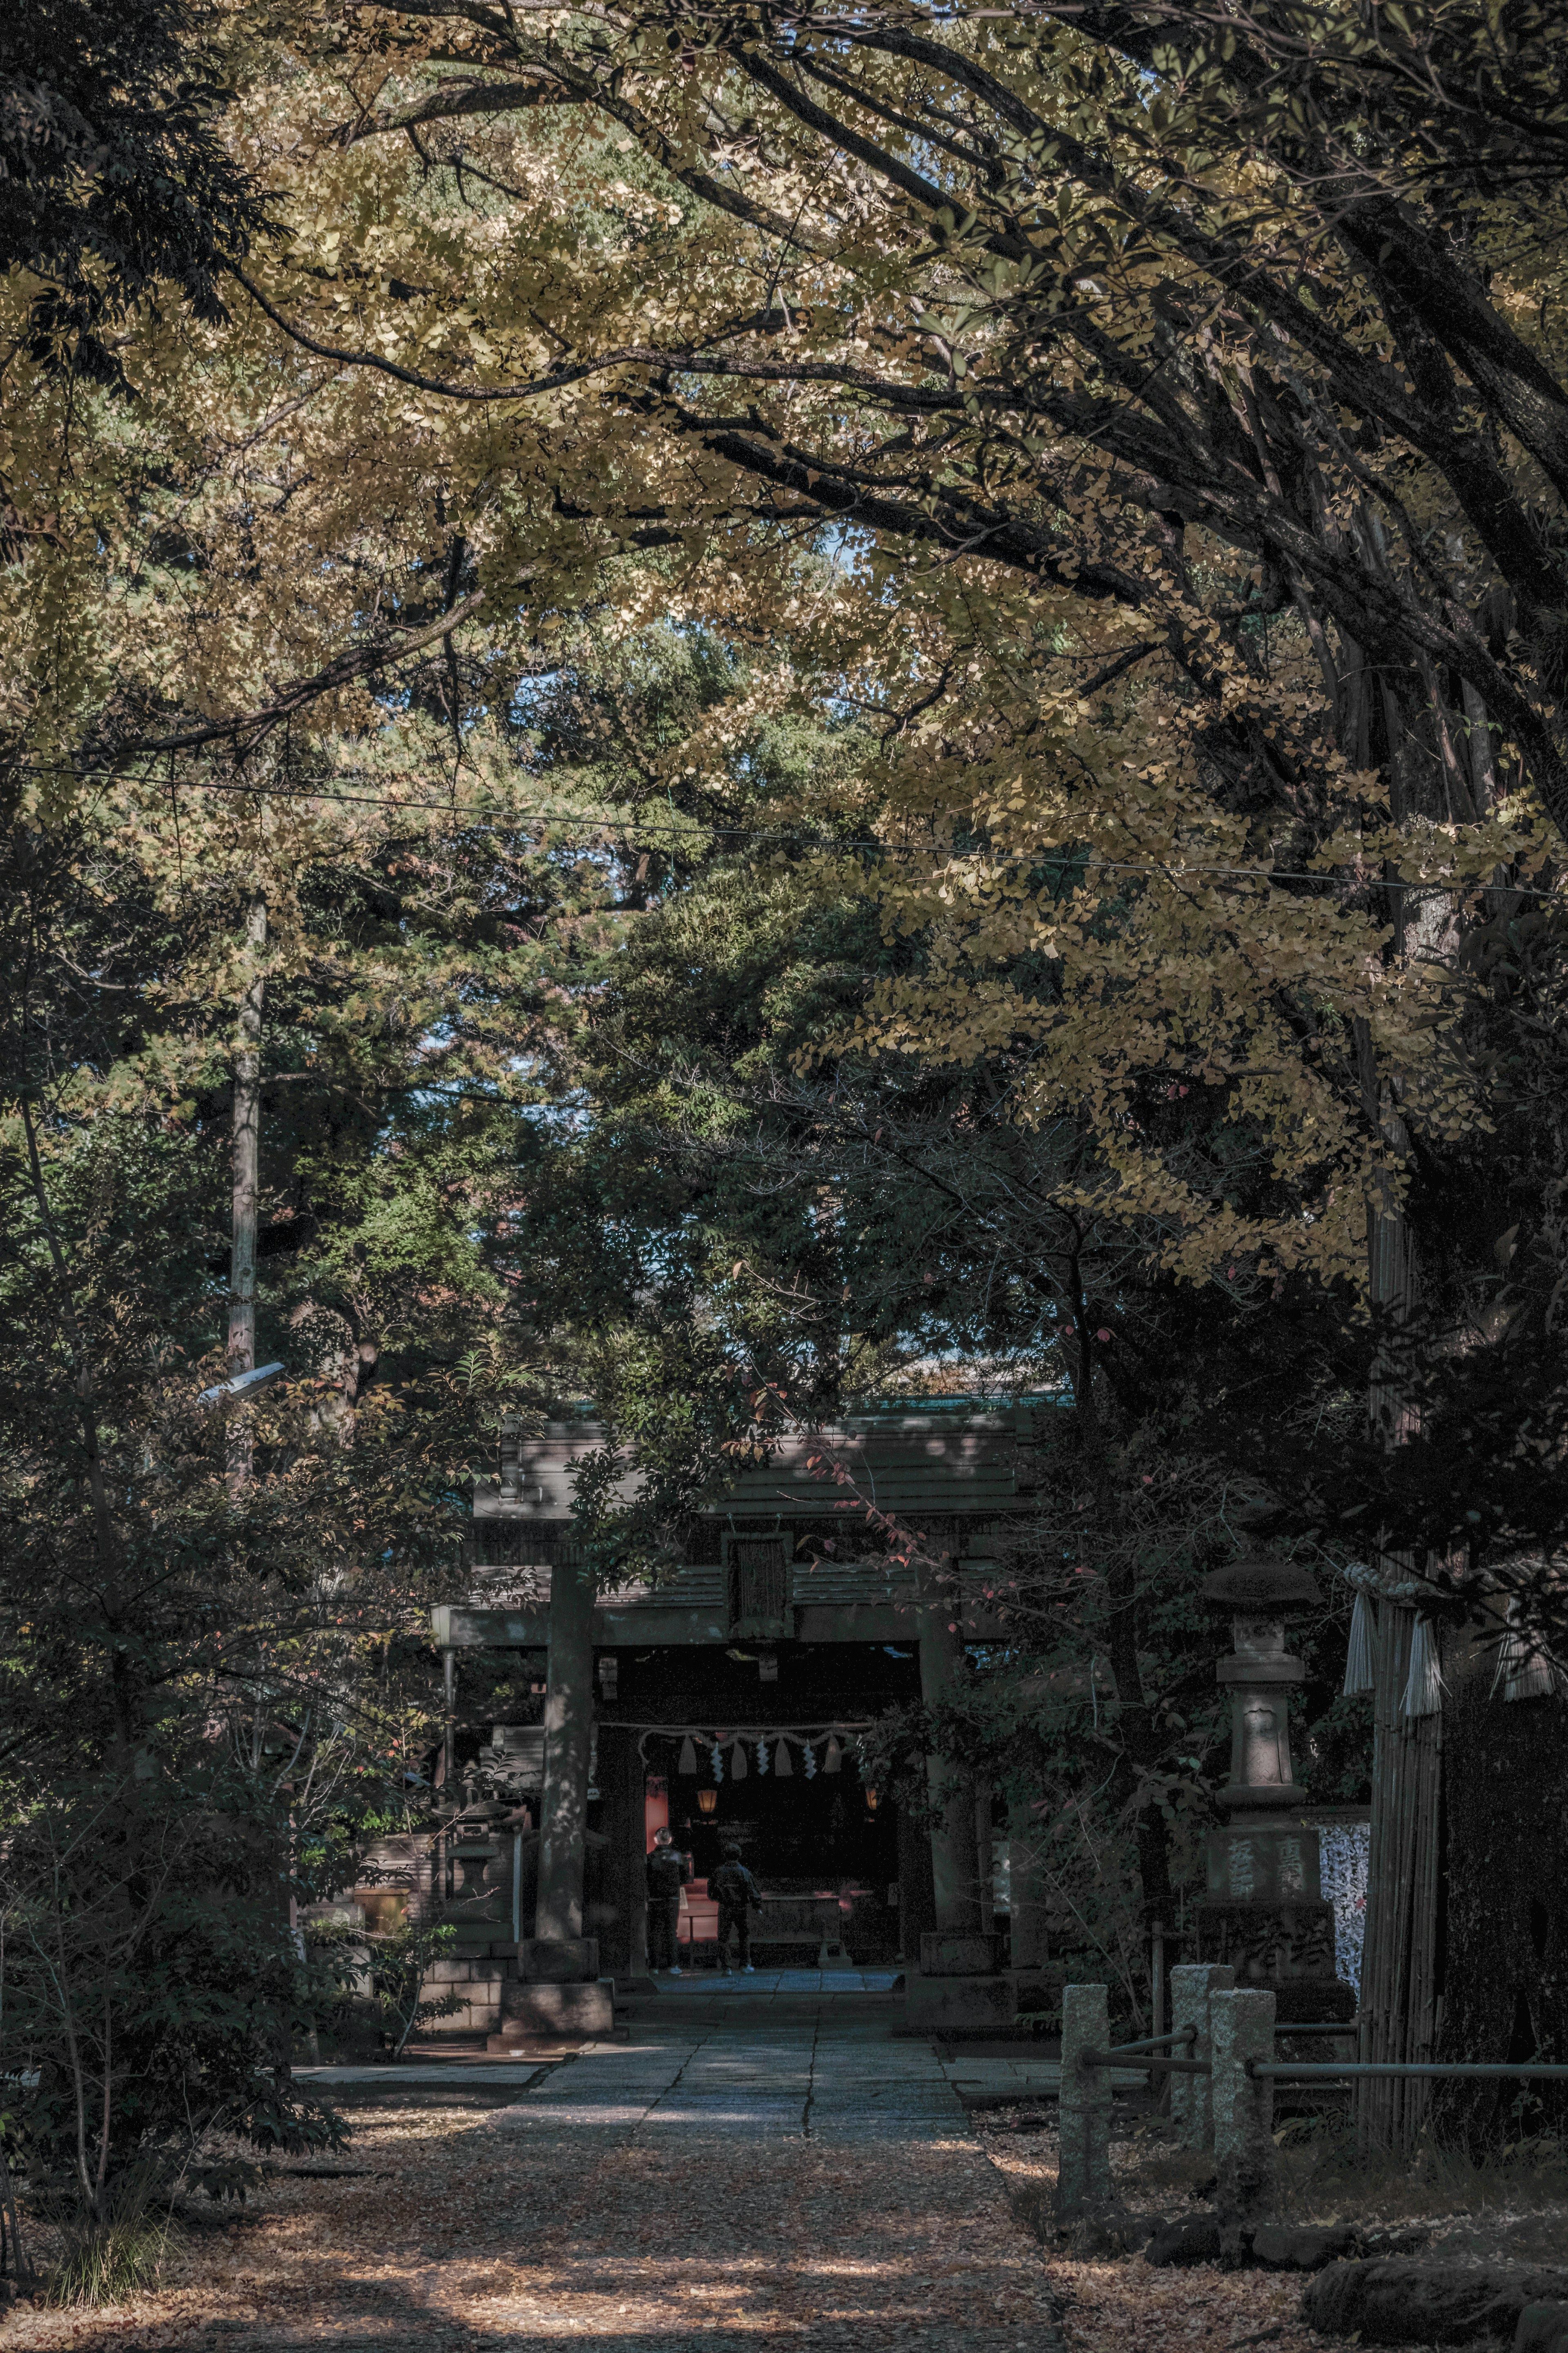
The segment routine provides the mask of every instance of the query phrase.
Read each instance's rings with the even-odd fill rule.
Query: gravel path
[[[416,2067],[337,2078],[333,2090],[355,2116],[354,2176],[281,2181],[240,2223],[190,2228],[158,2294],[110,2316],[18,2313],[5,2333],[16,2347],[223,2347],[234,2353],[334,2345],[346,2353],[539,2353],[588,2337],[609,2338],[626,2353],[763,2353],[757,2340],[784,2337],[816,2353],[882,2346],[980,2353],[1058,2353],[1062,2342],[1041,2249],[1011,2216],[1005,2189],[930,2045],[891,2037],[902,2006],[873,1989],[754,1989],[744,1981],[724,1991],[684,1989],[637,2005],[628,2041],[595,2046],[558,2064]]]

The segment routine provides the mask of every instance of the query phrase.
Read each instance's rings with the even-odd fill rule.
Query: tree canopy
[[[461,1588],[466,1502],[500,1421],[589,1395],[649,1480],[635,1513],[582,1495],[595,1563],[658,1577],[736,1448],[862,1393],[984,1377],[1048,1402],[1050,1472],[1013,1578],[1013,1663],[909,1735],[1075,1788],[1109,1671],[1132,1920],[1165,1919],[1213,1779],[1215,1726],[1192,1694],[1196,1573],[1254,1539],[1321,1561],[1396,1560],[1436,1620],[1561,1646],[1564,1009],[1568,484],[1560,9],[1289,5],[680,10],[433,0],[89,10],[52,4],[0,36],[0,573],[5,1001],[5,1762],[22,1914],[46,1901],[51,1789],[99,1855],[109,1942],[83,1945],[89,1974],[188,1933],[114,1857],[155,1847],[164,1796],[271,1956],[270,1999],[303,2031],[329,1994],[296,1975],[259,1886],[314,1887],[367,1822],[431,1818],[435,1707],[424,1612]],[[277,1383],[220,1411],[243,1087],[258,1104],[257,1341]],[[1322,1775],[1357,1787],[1365,1723],[1330,1703],[1345,1590],[1314,1637]],[[47,2002],[34,2017],[51,2100],[65,2079]]]

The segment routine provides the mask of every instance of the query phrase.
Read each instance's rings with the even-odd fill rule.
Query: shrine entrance
[[[457,1942],[450,1967],[471,1971],[468,2020],[500,2019],[500,2048],[534,2032],[608,2031],[611,1986],[647,1982],[647,1852],[657,1810],[705,1880],[726,1829],[738,1834],[773,1908],[752,1934],[778,1947],[771,1966],[831,1954],[876,1968],[901,1956],[913,1967],[909,1993],[942,2020],[1011,2018],[1013,1995],[994,1914],[992,1796],[962,1769],[934,1814],[924,1803],[903,1816],[891,1793],[864,1785],[857,1743],[876,1720],[911,1704],[937,1706],[963,1682],[966,1646],[1001,1640],[995,1529],[1024,1495],[1017,1473],[1032,1450],[1033,1408],[967,1398],[875,1404],[823,1430],[784,1430],[684,1532],[685,1556],[653,1580],[616,1584],[578,1547],[574,1517],[577,1465],[605,1436],[589,1416],[569,1416],[538,1432],[503,1430],[499,1480],[476,1493],[473,1592],[432,1612],[432,1632],[445,1660],[447,1716],[437,1779],[460,1796],[437,1863]],[[546,1672],[538,1717],[478,1725],[461,1691],[465,1652],[531,1658],[543,1649]],[[613,1497],[634,1502],[641,1476],[629,1457]]]
[[[588,1902],[603,1947],[625,1967],[637,1968],[640,1869],[656,1828],[668,1823],[677,1847],[690,1855],[699,1898],[726,1844],[737,1844],[768,1897],[763,1916],[752,1927],[760,1956],[773,1967],[815,1966],[819,1947],[867,1966],[889,1965],[931,1920],[927,1841],[901,1837],[899,1810],[889,1794],[863,1781],[855,1749],[856,1733],[886,1709],[920,1697],[919,1655],[900,1644],[781,1644],[763,1682],[758,1656],[739,1643],[619,1652],[615,1701],[599,1697],[599,1798],[590,1809],[589,1827],[605,1841],[591,1858]]]
[[[877,1891],[881,1901],[898,1879],[897,1810],[878,1792],[865,1791],[850,1763],[836,1776],[819,1771],[812,1780],[799,1774],[783,1780],[771,1774],[702,1792],[717,1799],[710,1811],[696,1804],[697,1787],[676,1776],[666,1783],[669,1822],[677,1845],[691,1853],[695,1871],[703,1877],[715,1867],[725,1844],[738,1844],[743,1859],[758,1876],[842,1892],[852,1886]]]

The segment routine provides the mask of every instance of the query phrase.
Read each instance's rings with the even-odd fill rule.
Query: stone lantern
[[[1232,1744],[1229,1782],[1217,1794],[1224,1824],[1205,1834],[1205,1891],[1194,1908],[1199,1958],[1234,1967],[1237,1984],[1279,1987],[1281,2012],[1306,2021],[1349,2016],[1354,2010],[1354,1989],[1336,1978],[1333,1906],[1322,1896],[1318,1831],[1305,1814],[1306,1794],[1293,1780],[1289,1712],[1289,1689],[1303,1680],[1305,1669],[1286,1648],[1286,1619],[1321,1601],[1320,1589],[1309,1572],[1288,1563],[1260,1557],[1233,1564],[1212,1574],[1199,1589],[1206,1604],[1230,1620],[1232,1651],[1217,1662],[1217,1679],[1232,1696]]]

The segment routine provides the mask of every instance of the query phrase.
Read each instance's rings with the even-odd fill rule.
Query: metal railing
[[[1239,2207],[1268,2200],[1279,2158],[1273,2137],[1274,2086],[1401,2077],[1469,2080],[1568,2081],[1568,2064],[1557,2063],[1302,2061],[1270,2056],[1276,2040],[1289,2035],[1356,2034],[1358,2021],[1277,2021],[1273,1989],[1236,1986],[1230,1968],[1197,1965],[1172,1973],[1189,2019],[1172,2031],[1114,2046],[1108,2042],[1108,1988],[1099,1984],[1064,1988],[1058,2214],[1067,2220],[1110,2198],[1110,2122],[1116,2072],[1173,2078],[1176,2136],[1184,2146],[1213,2154],[1223,2196]]]
[[[1189,2042],[1195,2039],[1197,2030],[1191,2025],[1113,2047],[1110,2052],[1105,2054],[1108,2058],[1131,2053],[1159,2051],[1168,2044],[1180,2042]]]
[[[1321,2063],[1263,2062],[1248,2059],[1244,2071],[1251,2080],[1321,2080],[1378,2077],[1431,2077],[1531,2079],[1568,2079],[1568,2064],[1551,2063],[1517,2064],[1503,2063],[1369,2062]]]
[[[1144,2038],[1101,2051],[1091,2050],[1079,2052],[1077,2063],[1082,2068],[1120,2068],[1134,2072],[1211,2073],[1212,2063],[1206,2060],[1138,2055],[1157,2053],[1172,2043],[1195,2044],[1199,2038],[1198,2028],[1191,2024],[1168,2033]],[[1273,2031],[1276,2037],[1309,2034],[1355,2035],[1359,2031],[1357,2021],[1332,2022],[1276,2021]],[[1306,2062],[1249,2068],[1249,2073],[1282,2075],[1297,2073],[1337,2073],[1350,2071],[1331,2064]]]

